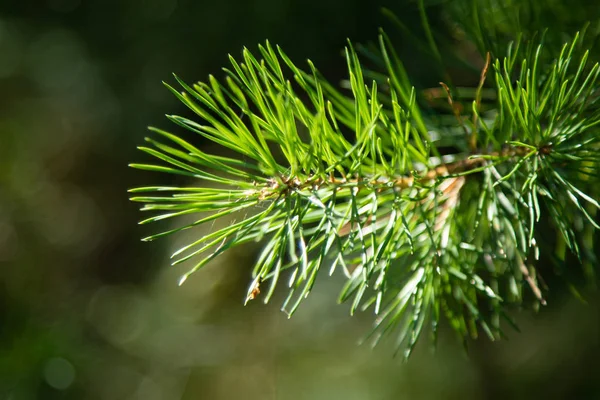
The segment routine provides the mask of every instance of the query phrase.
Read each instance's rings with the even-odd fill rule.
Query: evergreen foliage
[[[449,79],[436,90],[416,90],[385,32],[380,33],[378,47],[361,47],[359,53],[349,42],[345,52],[348,71],[348,92],[326,81],[310,61],[304,70],[291,61],[281,49],[266,42],[254,54],[245,48],[240,61],[230,56],[231,65],[222,81],[210,76],[208,81],[189,85],[175,77],[180,89],[165,85],[199,117],[197,121],[169,114],[170,121],[229,150],[238,156],[208,154],[177,135],[155,128],[142,149],[158,162],[131,164],[134,168],[181,175],[198,180],[198,187],[151,187],[132,189],[133,201],[144,203],[142,210],[154,213],[141,224],[193,214],[201,215],[194,222],[147,237],[149,241],[222,218],[243,215],[229,226],[217,229],[174,252],[174,265],[190,260],[194,263],[179,283],[230,248],[249,242],[261,242],[263,246],[254,268],[246,300],[261,296],[267,303],[278,285],[290,287],[283,309],[291,316],[310,292],[319,274],[342,273],[347,279],[337,299],[350,304],[351,312],[372,307],[376,315],[373,342],[393,331],[400,349],[408,357],[426,323],[435,335],[441,318],[445,317],[462,338],[475,337],[482,331],[492,340],[502,337],[501,321],[509,304],[521,304],[529,292],[538,304],[545,304],[543,289],[535,268],[541,249],[548,249],[557,264],[564,264],[569,251],[584,265],[594,264],[593,235],[598,226],[600,149],[599,64],[591,61],[584,29],[559,45],[542,33],[514,35],[520,27],[499,23],[488,14],[499,7],[494,1],[465,13],[468,2],[457,1],[456,9],[463,10],[465,29],[486,59],[477,88],[455,88]],[[426,41],[433,57],[444,63],[420,2]],[[427,105],[432,96],[447,102],[453,118],[432,114]],[[542,242],[539,230],[540,225],[557,232],[551,244]],[[383,67],[379,70],[366,68],[361,62],[367,59]]]

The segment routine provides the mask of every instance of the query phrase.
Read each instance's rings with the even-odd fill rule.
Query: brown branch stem
[[[478,154],[481,157],[473,156],[453,162],[436,166],[422,173],[411,176],[392,177],[387,179],[380,178],[373,180],[363,177],[349,178],[345,177],[341,178],[336,177],[332,174],[327,178],[315,176],[303,180],[296,176],[281,176],[277,179],[273,178],[269,180],[268,186],[258,189],[253,193],[259,193],[259,199],[264,200],[270,197],[286,195],[293,191],[298,191],[310,188],[318,189],[325,185],[331,185],[339,187],[350,185],[366,185],[376,189],[385,189],[390,188],[390,182],[394,183],[392,187],[399,189],[406,189],[412,187],[416,184],[426,184],[441,178],[473,170],[485,164],[490,157],[508,158],[529,155],[530,149],[517,146],[510,146],[500,151]],[[547,154],[551,149],[542,148],[538,150],[540,154]]]

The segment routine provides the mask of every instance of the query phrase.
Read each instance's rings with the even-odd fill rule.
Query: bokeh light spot
[[[28,50],[27,65],[31,78],[44,89],[49,90],[60,90],[64,91],[85,80],[89,74],[89,65],[85,59],[82,45],[78,37],[70,31],[61,29],[57,29],[43,33],[30,45]]]
[[[64,390],[71,386],[75,379],[75,369],[70,362],[63,358],[55,357],[46,362],[43,373],[47,384],[56,389],[60,390]]]

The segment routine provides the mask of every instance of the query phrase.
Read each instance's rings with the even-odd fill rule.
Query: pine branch
[[[371,80],[350,43],[346,52],[351,93],[345,94],[324,80],[309,60],[307,73],[296,66],[279,47],[259,46],[260,59],[244,49],[242,63],[232,58],[223,83],[210,76],[208,82],[189,85],[175,77],[183,92],[166,85],[202,122],[178,116],[167,116],[176,124],[240,155],[236,158],[205,153],[179,136],[151,127],[166,143],[147,138],[150,146],[139,148],[163,163],[131,165],[136,168],[213,182],[217,187],[147,187],[132,189],[133,201],[144,203],[142,210],[157,213],[141,224],[200,213],[197,221],[147,237],[147,241],[240,213],[246,215],[239,221],[206,235],[173,253],[174,264],[197,260],[179,283],[229,249],[253,241],[263,242],[263,249],[256,262],[246,301],[262,296],[267,303],[284,277],[290,292],[282,308],[291,316],[310,292],[322,268],[332,274],[339,270],[347,278],[338,300],[350,303],[351,313],[372,306],[377,317],[372,337],[375,343],[396,327],[398,347],[408,357],[426,323],[435,333],[443,315],[462,338],[476,337],[482,330],[492,341],[502,336],[501,324],[507,305],[523,302],[523,287],[529,287],[538,302],[546,304],[534,268],[539,255],[536,228],[541,218],[548,216],[570,250],[581,259],[590,246],[581,227],[584,220],[597,229],[599,148],[598,64],[588,65],[589,53],[580,49],[581,37],[575,36],[554,60],[540,47],[514,42],[503,59],[489,57],[473,99],[469,117],[461,114],[447,85],[443,87],[457,120],[453,129],[463,130],[454,153],[441,155],[437,145],[447,140],[449,127],[434,126],[419,105],[418,96],[387,37],[381,33],[378,51],[388,79]],[[495,81],[497,104],[494,112],[481,112],[481,96],[486,77]]]

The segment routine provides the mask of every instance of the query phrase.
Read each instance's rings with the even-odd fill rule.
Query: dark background
[[[296,63],[309,57],[332,83],[346,78],[342,52],[346,38],[363,43],[376,40],[378,26],[389,26],[379,8],[389,6],[409,28],[421,33],[417,7],[411,1],[308,0],[207,1],[185,0],[0,0],[0,399],[373,399],[600,398],[598,297],[592,293],[585,304],[574,299],[564,287],[553,288],[548,305],[538,313],[514,310],[522,334],[506,328],[510,340],[491,344],[485,338],[471,344],[467,356],[450,331],[443,332],[435,354],[428,350],[426,336],[407,365],[392,357],[394,346],[390,340],[374,350],[355,344],[368,330],[373,315],[348,316],[348,307],[334,304],[340,283],[336,278],[321,279],[307,302],[291,320],[279,311],[280,297],[267,306],[258,302],[242,307],[255,251],[251,246],[225,255],[178,287],[177,278],[187,268],[169,267],[168,255],[188,238],[206,232],[201,229],[149,244],[138,241],[153,228],[135,224],[143,217],[128,199],[126,189],[144,184],[169,184],[173,178],[129,169],[127,163],[146,159],[134,148],[142,143],[147,124],[172,129],[163,114],[186,112],[160,81],[173,81],[172,71],[188,81],[205,79],[210,72],[219,78],[228,53],[239,57],[243,45],[252,48],[265,39],[281,45]],[[397,46],[409,70],[423,86],[438,83],[426,55],[418,53],[413,42],[397,35]],[[428,8],[434,27],[443,32],[441,6],[437,2]]]

